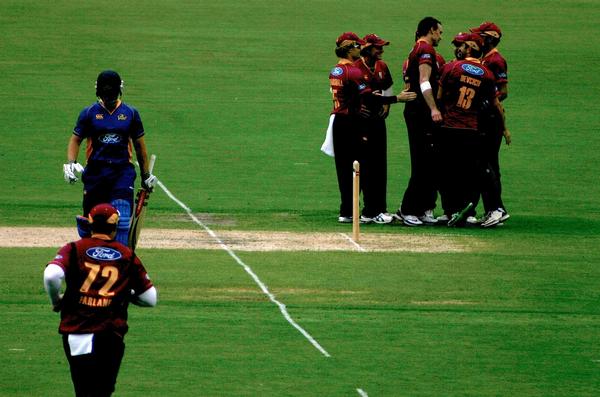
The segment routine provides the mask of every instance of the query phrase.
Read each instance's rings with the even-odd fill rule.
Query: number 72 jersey
[[[106,331],[115,331],[123,336],[127,331],[127,309],[131,296],[132,290],[138,295],[151,288],[152,284],[142,263],[129,248],[118,242],[89,237],[64,245],[50,263],[60,266],[65,272],[66,289],[62,302],[59,333],[94,333]]]
[[[476,59],[468,58],[464,60],[451,62],[443,67],[440,79],[441,103],[444,127],[477,130],[479,114],[487,107],[493,106],[495,98],[495,79],[493,73]]]

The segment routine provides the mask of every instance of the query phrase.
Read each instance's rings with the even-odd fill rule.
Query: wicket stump
[[[352,237],[355,242],[358,242],[360,237],[360,214],[359,208],[360,186],[360,165],[358,161],[353,161],[353,200],[352,223]]]

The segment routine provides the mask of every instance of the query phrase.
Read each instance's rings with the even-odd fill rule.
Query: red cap
[[[477,50],[481,50],[484,44],[483,40],[479,34],[473,33],[458,33],[454,38],[452,42],[454,45],[464,43]]]
[[[363,39],[365,43],[365,47],[370,45],[377,46],[386,46],[390,44],[390,42],[384,40],[374,33],[366,35]]]
[[[89,214],[89,220],[90,224],[95,224],[98,226],[104,224],[112,225],[116,225],[119,219],[119,213],[112,205],[108,204],[99,204],[92,208]]]
[[[478,27],[468,29],[473,33],[479,34],[483,34],[495,37],[495,38],[499,38],[503,35],[500,29],[497,25],[492,22],[484,22]]]
[[[353,32],[345,32],[338,37],[336,41],[336,45],[339,47],[344,45],[342,45],[344,41],[353,41],[359,43],[360,45],[364,45],[365,43],[358,35]]]
[[[452,41],[452,44],[457,45],[455,44],[465,43],[469,37],[470,37],[471,33],[467,33],[461,32],[457,34]]]

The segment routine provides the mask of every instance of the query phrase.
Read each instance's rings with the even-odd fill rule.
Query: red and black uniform
[[[486,111],[482,115],[480,128],[484,134],[483,139],[484,139],[483,150],[488,164],[490,168],[490,174],[494,179],[489,187],[482,189],[482,196],[484,207],[486,213],[500,208],[505,209],[504,203],[501,198],[501,185],[499,159],[499,153],[503,137],[502,123],[498,119],[499,115],[496,112]],[[494,75],[496,87],[508,83],[507,66],[506,61],[500,53],[494,48],[485,55],[482,60],[482,64],[489,68]],[[501,93],[497,90],[498,97]]]
[[[440,150],[442,177],[440,181],[440,189],[445,214],[450,215],[461,210],[478,195],[478,185],[482,168],[480,155],[482,146],[479,122],[481,112],[486,103],[493,104],[495,97],[495,89],[493,73],[474,58],[467,58],[463,60],[451,62],[444,67],[440,78],[441,102],[441,109],[443,117],[443,124],[439,132]]]
[[[402,200],[401,209],[402,214],[420,216],[427,210],[435,208],[437,196],[434,145],[433,135],[435,126],[431,118],[431,111],[422,94],[420,87],[420,77],[419,66],[425,64],[431,66],[430,82],[434,99],[437,94],[439,72],[438,65],[439,59],[433,46],[423,40],[417,40],[408,57],[404,74],[405,84],[409,91],[415,92],[417,96],[416,100],[405,104],[404,116],[407,127],[411,162],[411,176]]]
[[[97,396],[108,396],[113,392],[124,351],[123,339],[128,330],[127,319],[127,310],[132,294],[140,295],[153,286],[142,263],[129,248],[118,242],[89,237],[68,244],[62,247],[54,259],[49,263],[61,267],[65,274],[66,289],[61,304],[61,319],[59,331],[63,336],[63,346],[70,365],[72,378],[77,395],[90,395],[88,390],[94,390]],[[91,351],[83,353],[74,353],[75,346],[73,341],[77,335],[83,336],[92,334]]]
[[[363,137],[360,120],[358,115],[361,104],[361,92],[368,89],[367,85],[363,82],[360,70],[350,61],[342,60],[331,71],[329,75],[330,89],[333,96],[333,109],[331,113],[335,115],[332,128],[336,170],[341,201],[340,208],[340,217],[352,217],[353,183],[353,164],[355,160],[361,161],[360,156],[361,152],[360,148]]]
[[[368,109],[370,116],[361,119],[365,135],[363,156],[364,164],[361,164],[361,185],[363,185],[363,192],[364,204],[363,215],[372,218],[381,213],[387,212],[387,133],[384,109],[384,105],[373,102],[369,104],[364,104]],[[361,72],[363,80],[372,92],[378,91],[382,93],[392,87],[393,80],[387,64],[381,60],[377,60],[372,69],[362,58],[353,63]]]

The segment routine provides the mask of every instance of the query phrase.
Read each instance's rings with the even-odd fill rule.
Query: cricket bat
[[[145,214],[149,197],[151,192],[143,187],[138,190],[135,202],[135,207],[131,219],[128,241],[128,245],[134,252],[137,245]],[[152,173],[156,159],[156,155],[152,154],[149,163],[149,172]]]

